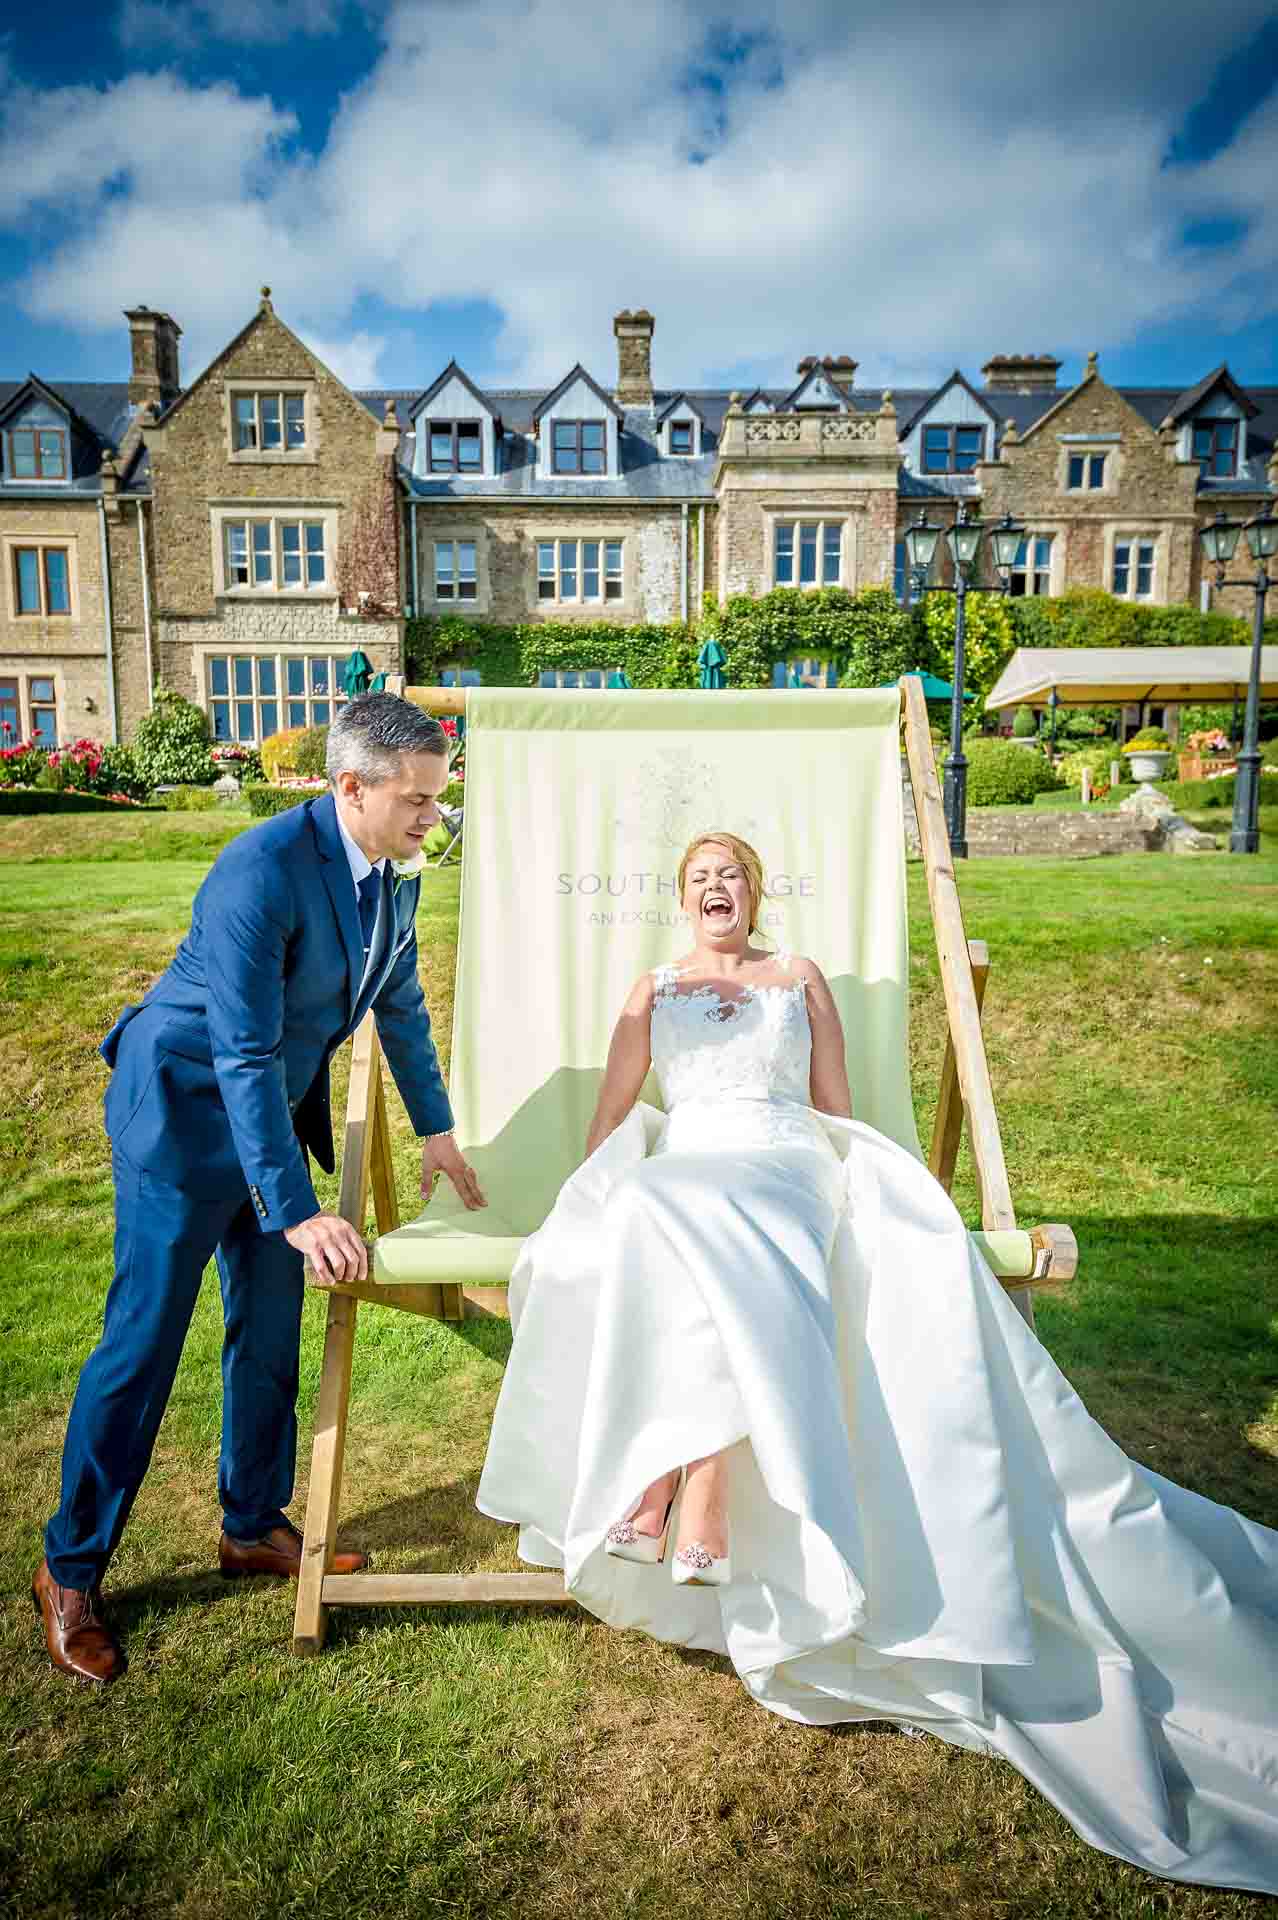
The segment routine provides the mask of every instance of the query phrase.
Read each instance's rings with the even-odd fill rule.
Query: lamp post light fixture
[[[981,545],[987,530],[978,520],[969,519],[966,503],[960,503],[954,524],[947,529],[932,526],[924,512],[906,532],[905,541],[911,574],[912,597],[918,602],[926,592],[949,592],[956,596],[954,661],[952,677],[951,742],[943,773],[944,809],[952,857],[965,859],[968,852],[965,833],[967,760],[962,745],[964,686],[966,597],[971,592],[1009,592],[1010,578],[1024,535],[1024,528],[1009,514],[988,530],[1000,583],[992,588],[974,585]],[[954,585],[928,583],[927,576],[943,531],[953,565]]]
[[[1259,851],[1259,782],[1260,758],[1258,735],[1262,649],[1266,598],[1269,588],[1278,583],[1268,574],[1267,563],[1278,555],[1278,519],[1270,508],[1246,523],[1229,520],[1222,511],[1199,532],[1205,558],[1214,567],[1216,587],[1251,585],[1254,595],[1253,637],[1244,725],[1243,750],[1239,753],[1230,848],[1231,853],[1255,853]],[[1226,573],[1243,535],[1257,568],[1252,579],[1229,580]]]

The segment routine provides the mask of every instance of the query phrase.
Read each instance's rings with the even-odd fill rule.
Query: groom
[[[125,1670],[124,1654],[102,1611],[100,1588],[151,1457],[207,1261],[216,1253],[224,1308],[222,1444],[217,1487],[225,1521],[218,1554],[222,1573],[297,1576],[302,1538],[284,1515],[293,1493],[303,1259],[323,1283],[364,1280],[368,1250],[353,1225],[318,1207],[306,1155],[334,1170],[328,1062],[369,1010],[423,1150],[423,1190],[437,1168],[449,1177],[469,1209],[486,1203],[452,1136],[452,1119],[418,979],[415,916],[421,882],[393,872],[392,862],[417,862],[448,777],[446,737],[438,723],[398,696],[372,693],[342,707],[327,736],[328,793],[241,836],[221,853],[194,900],[191,927],[168,969],[139,1005],[125,1008],[100,1049],[113,1070],[105,1101],[116,1197],[115,1277],[107,1298],[103,1335],[80,1375],[63,1451],[61,1503],[46,1532],[46,1555],[32,1591],[54,1667],[87,1682],[108,1683]],[[358,1570],[362,1555],[337,1555],[337,1570]]]

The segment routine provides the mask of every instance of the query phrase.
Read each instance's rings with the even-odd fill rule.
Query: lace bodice
[[[667,1113],[686,1101],[753,1100],[810,1103],[811,1035],[806,1006],[806,979],[802,976],[785,985],[746,986],[738,999],[724,1000],[712,985],[682,989],[676,968],[657,968],[651,1026],[651,1054]],[[784,966],[790,957],[782,953],[777,960]]]

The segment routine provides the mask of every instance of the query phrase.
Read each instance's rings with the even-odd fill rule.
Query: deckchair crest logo
[[[664,749],[640,763],[633,807],[615,823],[623,836],[678,857],[695,833],[713,825],[723,825],[731,810],[733,829],[748,838],[762,823],[726,806],[717,769],[710,761],[695,759],[682,749]]]

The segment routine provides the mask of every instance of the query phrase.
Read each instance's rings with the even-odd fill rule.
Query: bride
[[[840,1019],[815,962],[753,945],[764,885],[758,854],[732,833],[713,832],[687,849],[677,883],[696,943],[687,958],[639,980],[617,1022],[584,1161],[521,1253],[510,1288],[515,1335],[477,1500],[482,1512],[519,1525],[522,1559],[564,1569],[568,1591],[602,1621],[726,1655],[760,1704],[809,1725],[877,1719],[924,1727],[950,1743],[1010,1760],[1093,1846],[1170,1879],[1278,1893],[1278,1535],[1131,1462],[1090,1416],[980,1258],[945,1192],[911,1154],[853,1118]],[[665,1116],[639,1100],[650,1066],[659,1080]]]

